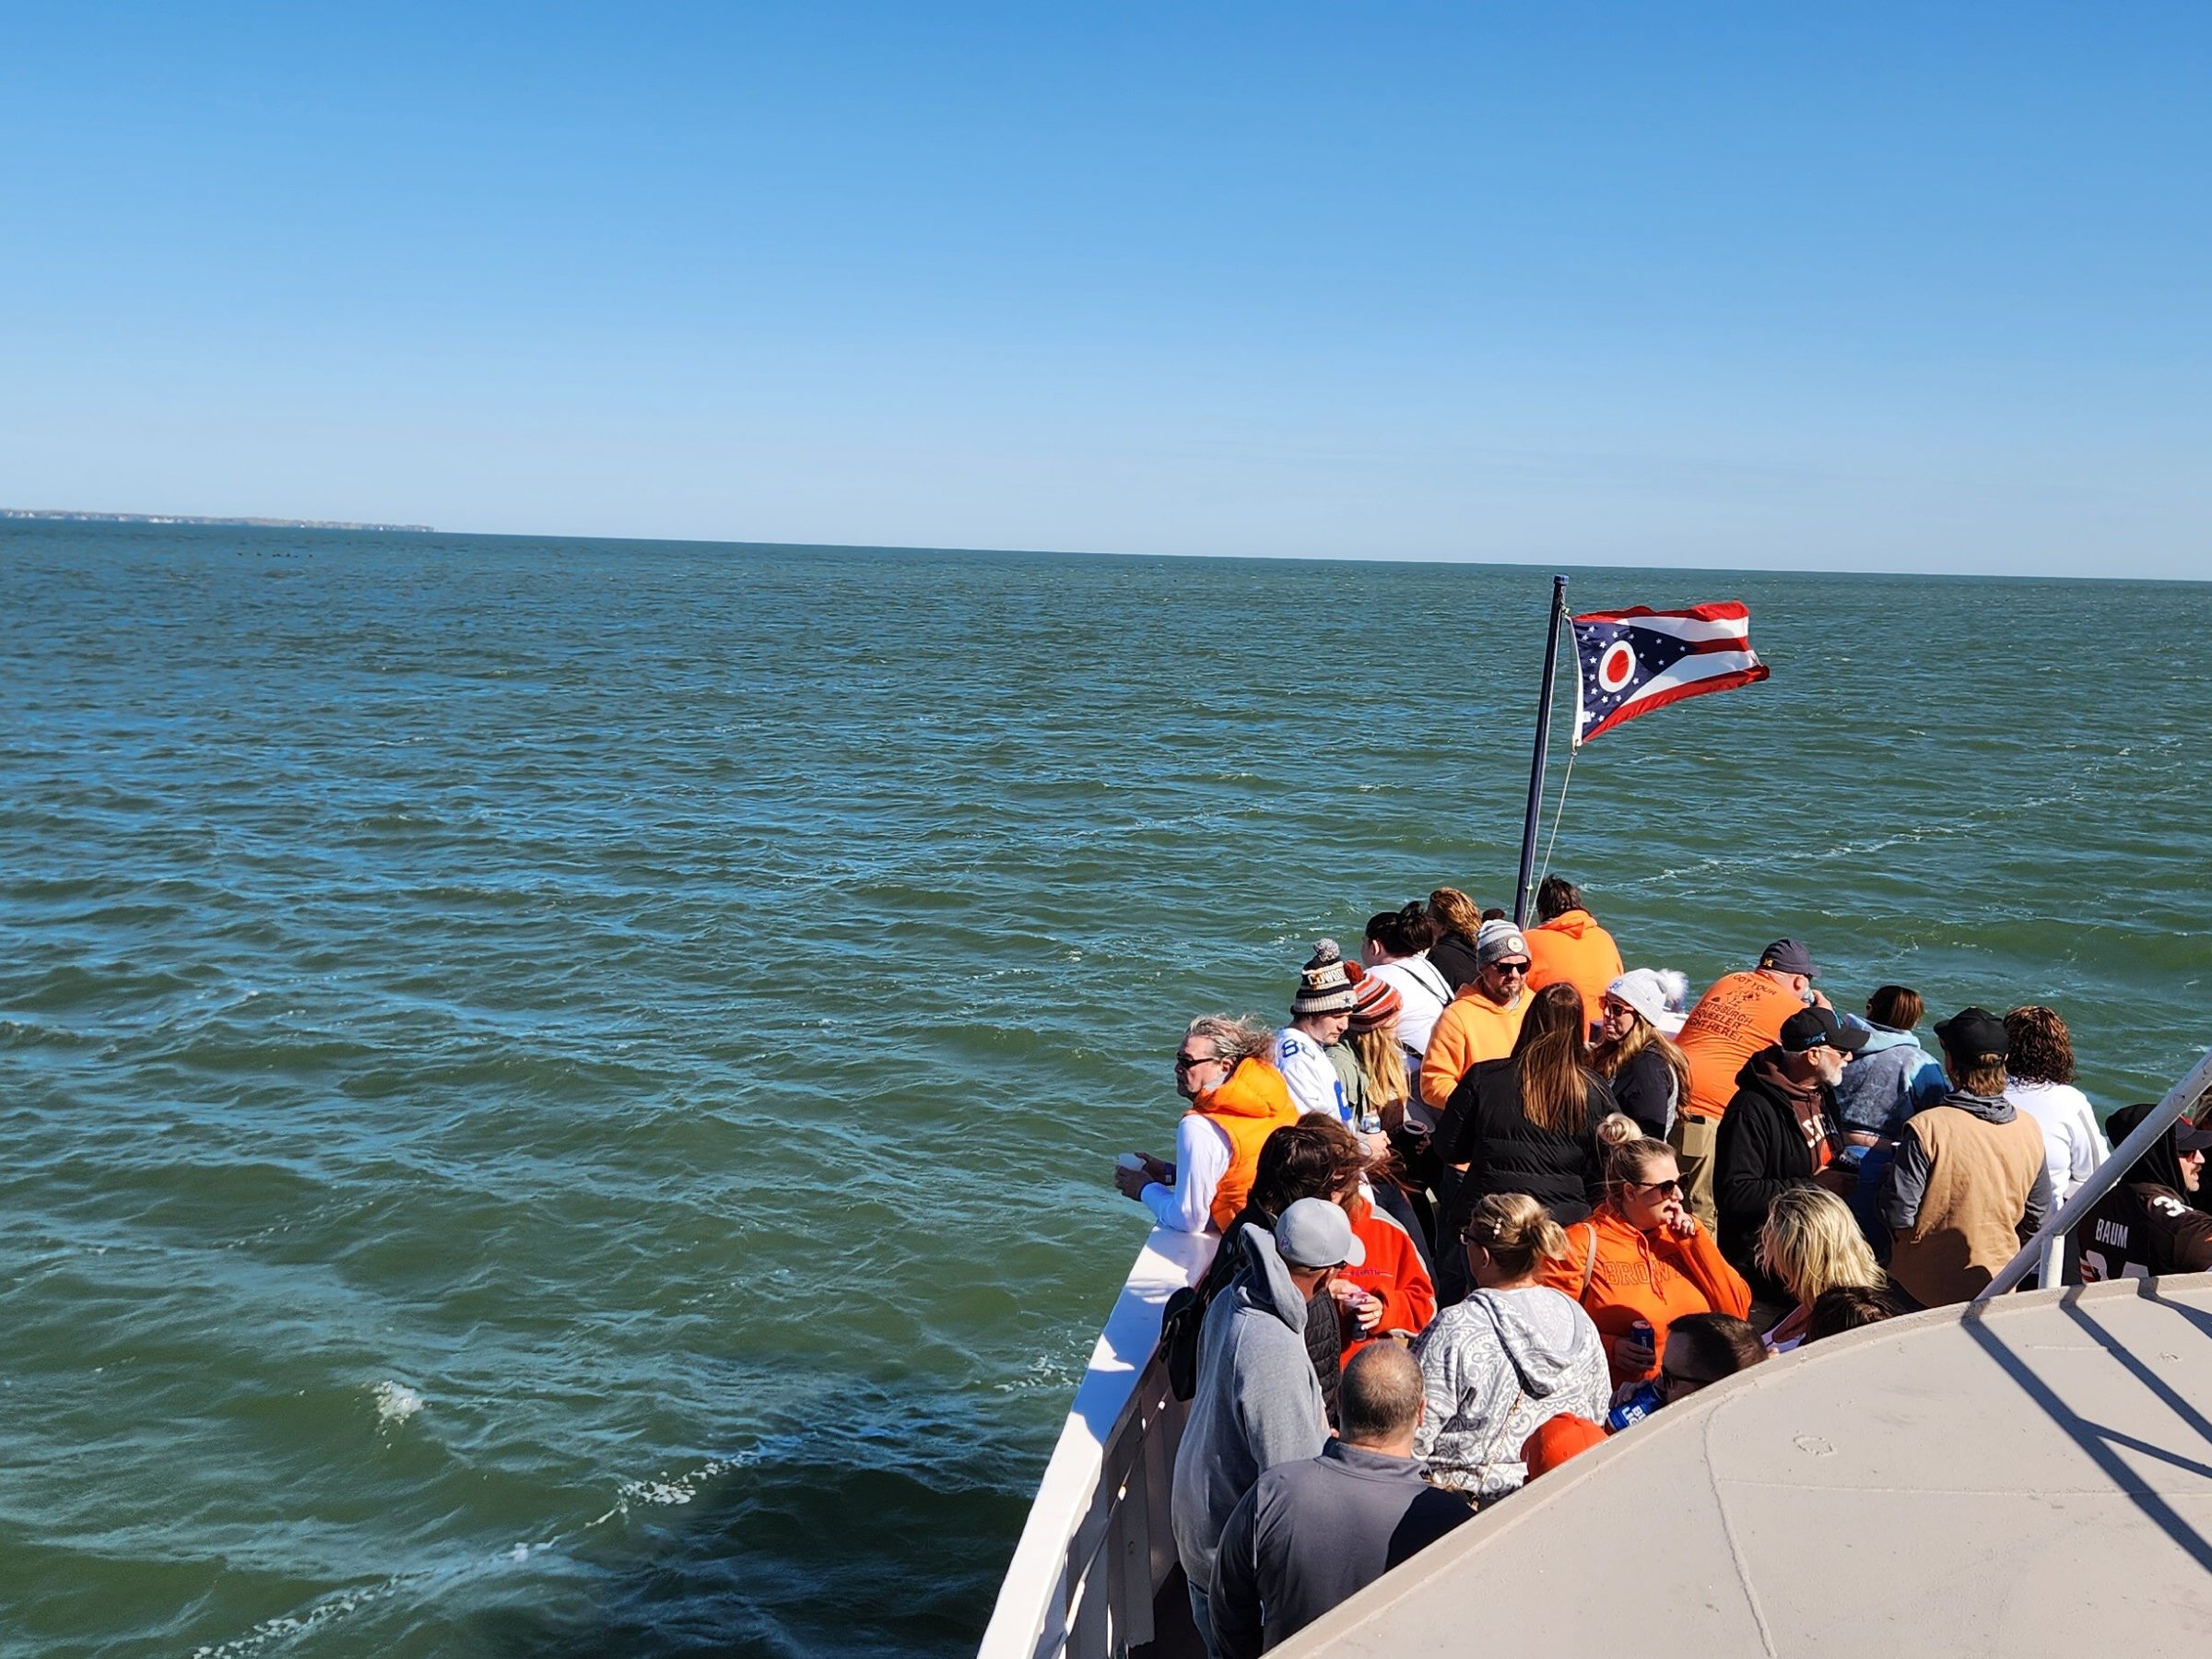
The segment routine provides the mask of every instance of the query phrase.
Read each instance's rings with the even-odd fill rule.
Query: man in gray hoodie
[[[1310,1459],[1321,1453],[1327,1438],[1322,1398],[1303,1338],[1307,1300],[1340,1265],[1361,1263],[1365,1254],[1342,1207],[1325,1199],[1309,1197],[1287,1206],[1271,1233],[1256,1226],[1244,1229],[1236,1240],[1246,1259],[1235,1280],[1209,1307],[1202,1328],[1197,1382],[1176,1461],[1171,1497],[1172,1527],[1197,1629],[1214,1654],[1209,1604],[1217,1549],[1227,1518],[1265,1470],[1277,1464]]]
[[[1387,1341],[1365,1347],[1346,1370],[1340,1397],[1342,1435],[1315,1458],[1268,1469],[1230,1515],[1215,1559],[1211,1608],[1213,1636],[1221,1659],[1255,1659],[1474,1514],[1465,1500],[1427,1484],[1412,1448],[1425,1405],[1421,1369],[1404,1348]]]

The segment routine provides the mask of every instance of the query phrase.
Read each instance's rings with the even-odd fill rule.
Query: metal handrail
[[[2039,1265],[2046,1243],[2071,1231],[2088,1212],[2188,1110],[2212,1083],[2212,1050],[2208,1050],[2199,1062],[2068,1198],[1974,1300],[1978,1303],[2007,1292]]]

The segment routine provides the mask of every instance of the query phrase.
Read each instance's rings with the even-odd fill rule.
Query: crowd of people
[[[1918,1035],[1927,1006],[1909,986],[1879,985],[1858,1014],[1835,1008],[1805,943],[1778,938],[1691,1004],[1680,972],[1628,966],[1574,884],[1547,877],[1527,930],[1451,888],[1369,920],[1357,960],[1323,939],[1296,978],[1284,1027],[1209,1013],[1190,1021],[1173,1064],[1184,1111],[1171,1158],[1126,1154],[1114,1180],[1164,1228],[1221,1235],[1207,1277],[1171,1303],[1163,1336],[1171,1377],[1191,1406],[1172,1478],[1172,1527],[1197,1629],[1217,1659],[1260,1653],[1488,1503],[1670,1404],[1775,1355],[1908,1312],[1971,1300],[2152,1108],[2124,1107],[2103,1128],[2077,1087],[2066,1022],[2051,1007],[1964,1008]],[[2044,1283],[2212,1269],[2212,1217],[2197,1202],[2211,1130],[2183,1118],[2041,1262]]]

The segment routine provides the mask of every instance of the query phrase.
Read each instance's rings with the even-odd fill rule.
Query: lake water
[[[1311,942],[1446,880],[1503,903],[1516,856],[1547,576],[1526,570],[935,554],[335,533],[0,525],[0,1650],[11,1655],[955,1653],[972,1647],[1075,1380],[1144,1227],[1108,1182],[1115,1153],[1171,1141],[1171,1054],[1192,1012],[1281,1009]],[[1576,608],[1746,599],[1772,681],[1658,712],[1593,743],[1577,764],[1557,854],[1637,964],[1678,966],[1701,984],[1785,932],[1812,941],[1841,1004],[1895,979],[1939,1008],[2049,1000],[2068,1017],[2098,1104],[2153,1098],[2206,1043],[2212,877],[2201,762],[2212,586],[1577,571]]]

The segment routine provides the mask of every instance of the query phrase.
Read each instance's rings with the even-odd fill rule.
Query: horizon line
[[[148,527],[231,528],[449,536],[480,540],[616,542],[647,546],[782,550],[835,554],[854,552],[1044,559],[1222,559],[1324,565],[1467,566],[1514,570],[1638,571],[1747,576],[1900,577],[1925,581],[2136,583],[2145,585],[2205,585],[2212,577],[2115,575],[2085,572],[2063,575],[1815,564],[1789,567],[1712,564],[1646,564],[1610,562],[1590,554],[1533,559],[1472,555],[1406,556],[1327,555],[1258,552],[1186,552],[853,542],[830,542],[560,532],[465,530],[396,522],[322,520],[268,516],[118,512],[100,510],[0,508],[0,524],[68,524]]]

